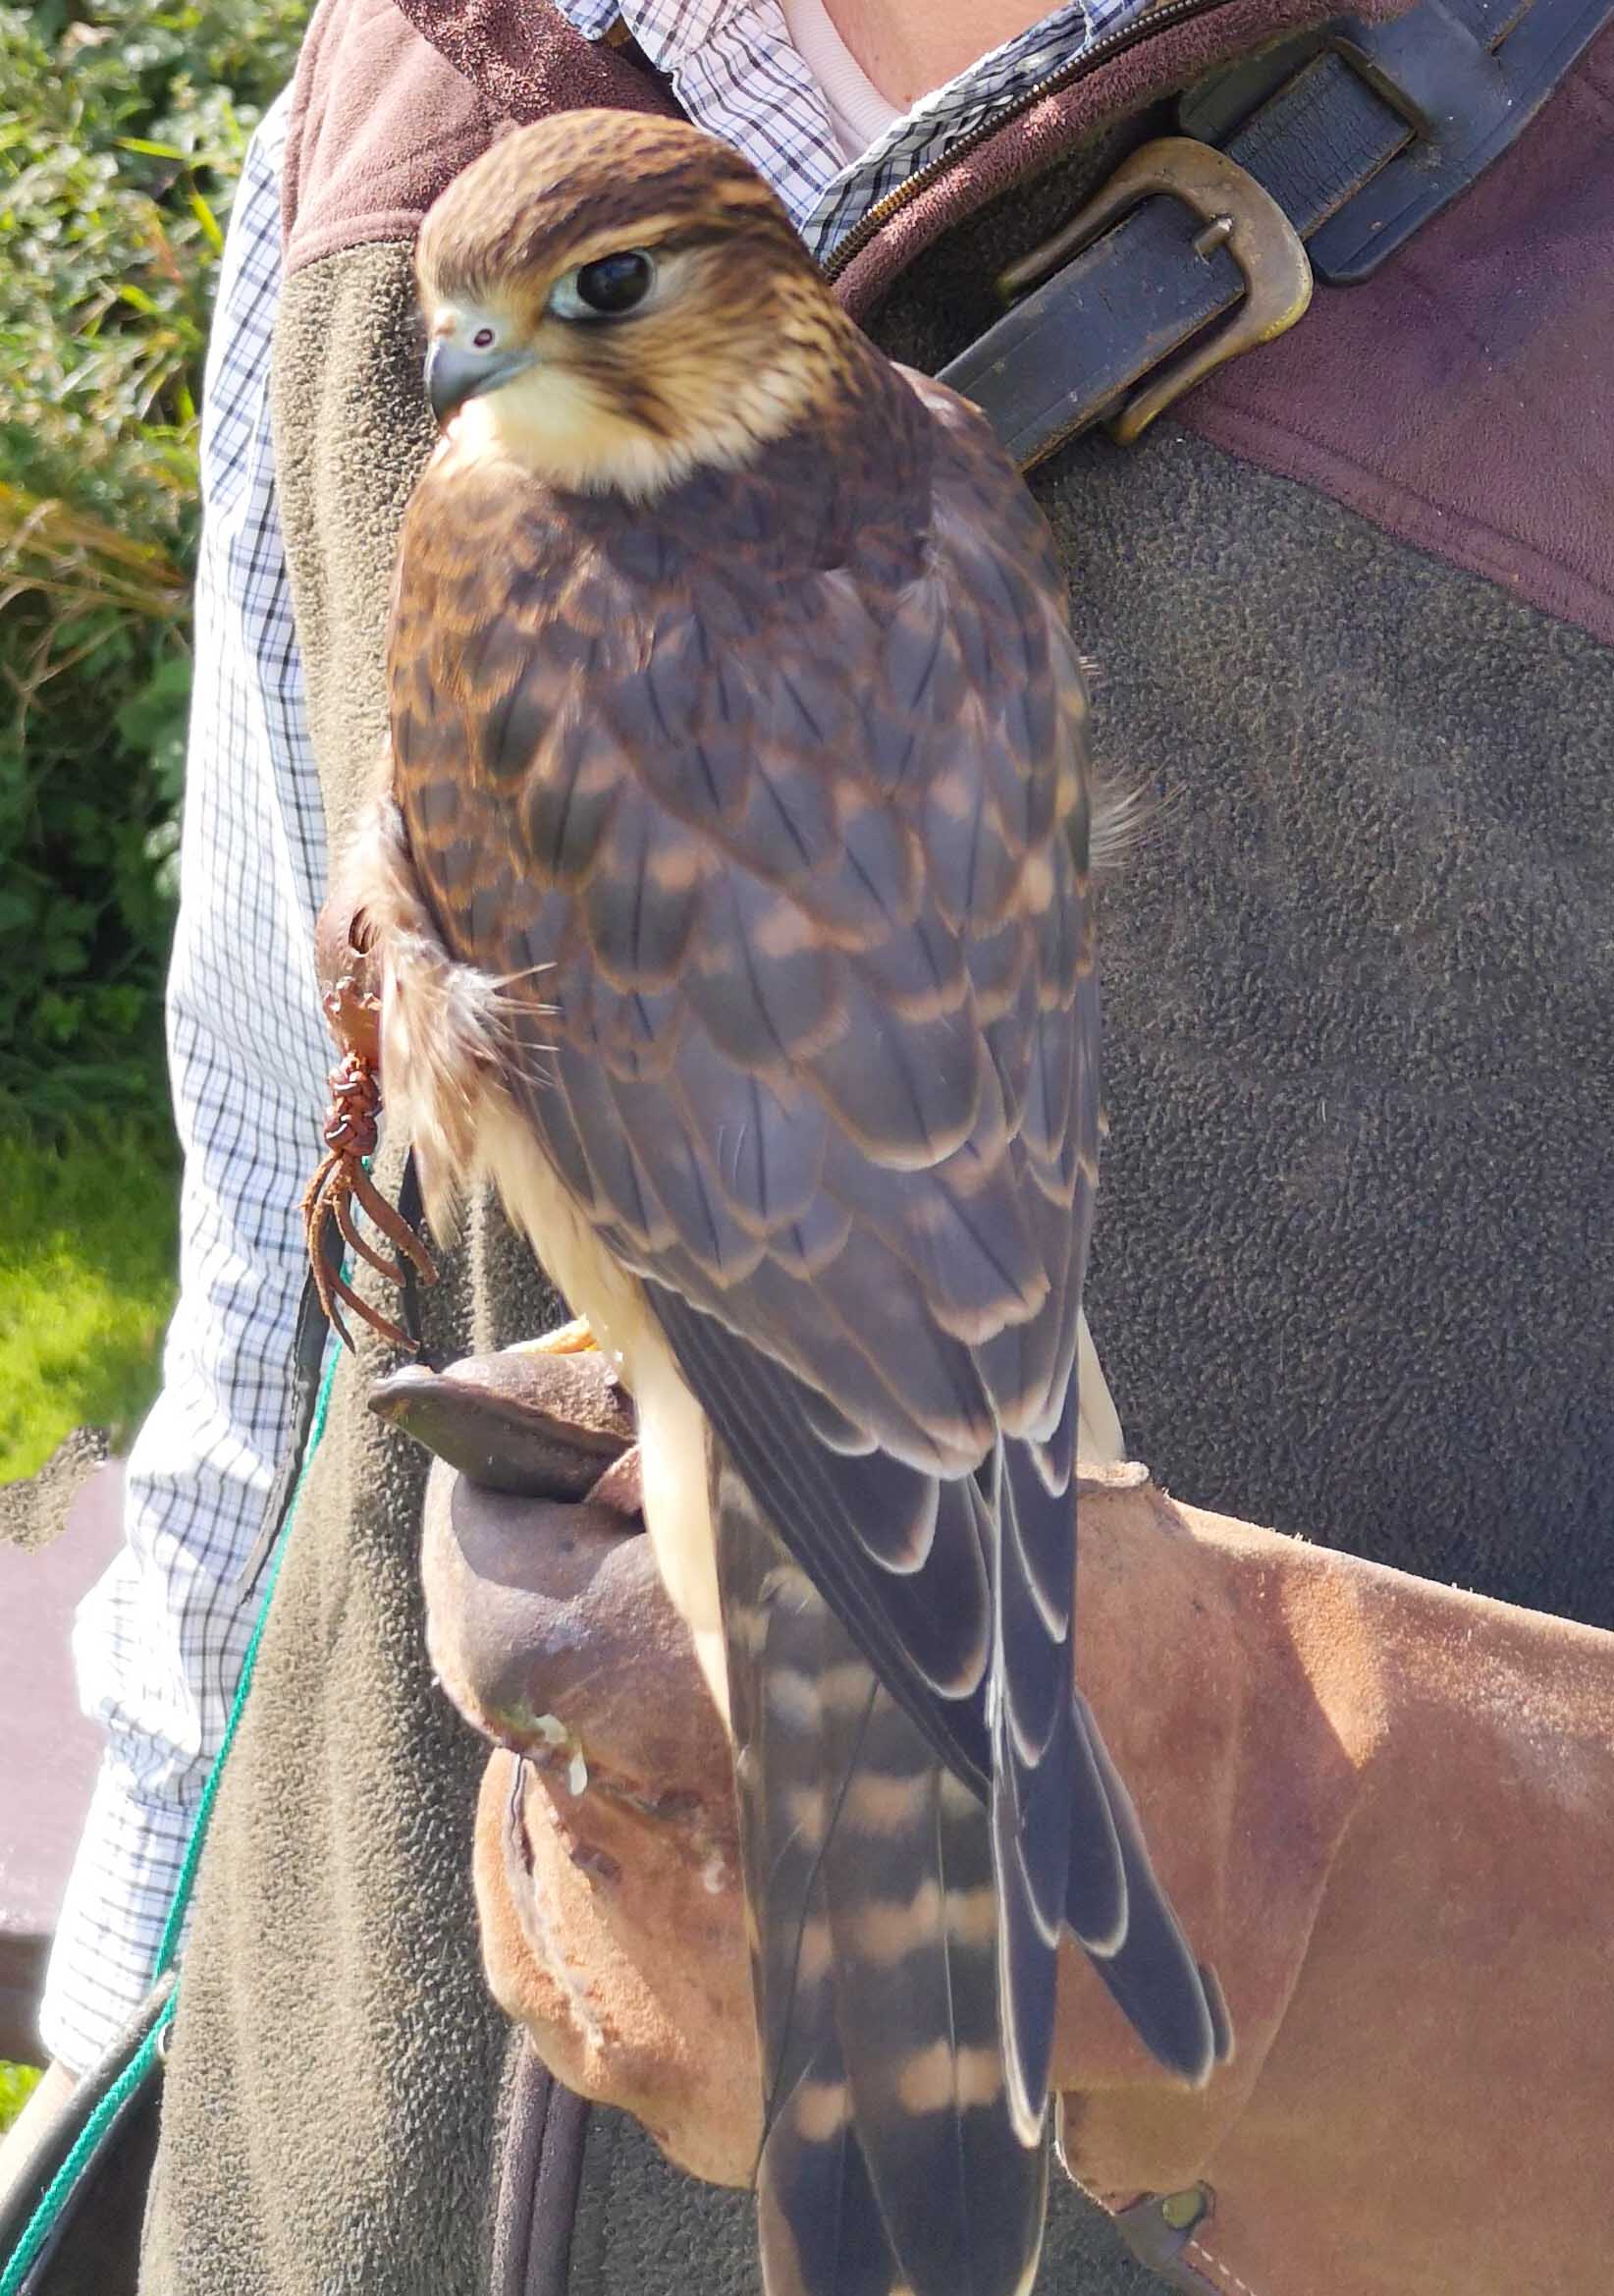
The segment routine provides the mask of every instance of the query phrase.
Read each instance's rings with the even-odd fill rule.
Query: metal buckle
[[[1001,273],[997,286],[1008,301],[1030,290],[1154,195],[1177,198],[1203,226],[1191,244],[1201,258],[1224,247],[1244,278],[1245,296],[1223,322],[1168,359],[1133,391],[1104,426],[1119,445],[1131,445],[1170,404],[1225,362],[1286,331],[1303,314],[1312,297],[1313,277],[1305,246],[1281,207],[1248,173],[1219,150],[1187,137],[1155,139],[1132,152],[1099,192],[1058,233]]]

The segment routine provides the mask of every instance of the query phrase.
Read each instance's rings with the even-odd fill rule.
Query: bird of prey
[[[409,1126],[435,1226],[465,1180],[488,1176],[636,1400],[648,1535],[732,1733],[767,2100],[756,2183],[770,2296],[1006,2296],[1031,2284],[1041,2240],[1056,1946],[1071,1931],[1157,2057],[1198,2083],[1228,2046],[1224,2013],[1155,1879],[1134,1810],[1073,1681],[1075,1359],[1101,1131],[1085,695],[1060,575],[1042,518],[977,410],[880,355],[840,310],[773,193],[736,153],[680,122],[575,112],[506,136],[452,185],[426,219],[417,252],[430,398],[444,434],[404,518],[389,644],[390,762],[365,837],[366,904],[383,962],[382,1064],[390,1110]]]

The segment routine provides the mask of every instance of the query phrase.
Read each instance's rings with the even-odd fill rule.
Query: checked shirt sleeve
[[[181,863],[181,901],[167,1001],[171,1078],[184,1160],[180,1302],[166,1341],[163,1390],[129,1458],[124,1550],[80,1610],[74,1644],[81,1700],[109,1739],[56,1937],[40,2023],[45,2046],[75,2070],[99,2054],[146,1989],[196,1804],[228,1715],[258,1598],[242,1599],[236,1581],[258,1534],[291,1425],[293,1331],[304,1269],[296,1201],[317,1151],[329,1054],[313,969],[312,930],[325,871],[323,819],[310,748],[278,512],[268,409],[270,343],[281,270],[280,180],[286,105],[281,99],[249,145],[224,255],[208,363],[201,447],[204,518],[195,610],[195,679]]]

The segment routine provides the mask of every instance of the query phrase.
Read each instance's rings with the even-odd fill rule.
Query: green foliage
[[[0,1485],[36,1472],[67,1434],[81,1426],[105,1426],[119,1449],[126,1443],[155,1394],[159,1380],[159,1346],[173,1301],[177,1196],[173,1154],[155,1153],[144,1124],[100,1122],[50,1141],[0,1133]]]
[[[197,531],[196,420],[207,321],[232,191],[249,128],[291,73],[304,0],[94,0],[83,9],[49,0],[31,11],[0,11],[0,1107],[50,1126],[81,1108],[144,1109],[162,1105],[159,983],[169,934],[189,670],[189,584]]]
[[[13,2125],[40,2077],[39,2068],[0,2059],[0,2137]]]

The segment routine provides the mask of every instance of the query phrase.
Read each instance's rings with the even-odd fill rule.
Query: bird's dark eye
[[[472,348],[481,351],[492,348],[496,338],[494,329],[490,326],[484,326],[477,329],[471,337]]]
[[[565,275],[551,292],[551,308],[562,317],[613,317],[624,314],[643,302],[655,280],[656,270],[652,257],[640,250],[621,250],[594,260]]]

